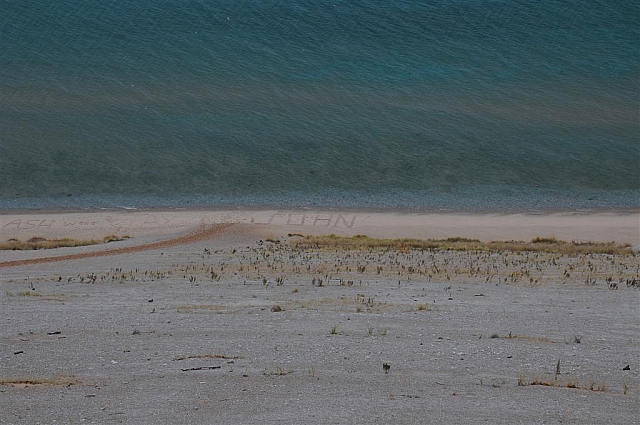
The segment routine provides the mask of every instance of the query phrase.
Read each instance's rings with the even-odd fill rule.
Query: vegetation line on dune
[[[21,241],[17,239],[10,239],[6,242],[0,242],[0,250],[30,250],[51,249],[65,247],[74,247],[95,245],[124,240],[131,238],[127,235],[121,237],[114,235],[109,235],[101,239],[83,240],[79,240],[67,238],[55,239],[49,239],[38,237],[34,237],[26,241]]]
[[[508,251],[521,252],[526,251],[565,254],[607,254],[630,255],[634,253],[631,244],[621,244],[614,242],[570,242],[559,240],[555,238],[535,238],[529,242],[521,241],[501,241],[483,242],[479,240],[457,237],[445,239],[414,239],[410,238],[398,239],[371,238],[364,235],[358,235],[351,237],[343,237],[332,234],[323,236],[312,236],[292,235],[300,238],[291,242],[293,245],[300,248],[366,249],[385,249],[408,250],[412,249],[433,250],[482,251],[490,251],[497,252]]]

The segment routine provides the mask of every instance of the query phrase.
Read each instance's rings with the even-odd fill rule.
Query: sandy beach
[[[580,211],[547,213],[541,212],[515,213],[404,213],[358,211],[258,210],[193,210],[74,212],[64,212],[20,214],[0,214],[0,240],[15,238],[23,240],[33,237],[57,238],[68,237],[80,239],[100,238],[109,234],[128,235],[134,237],[164,237],[186,232],[202,224],[207,225],[222,223],[253,224],[267,232],[302,232],[306,234],[333,234],[344,235],[364,234],[374,237],[388,237],[445,238],[455,236],[485,240],[528,240],[532,238],[552,236],[562,240],[589,241],[613,241],[640,245],[640,212],[636,210],[625,210],[617,212],[596,212]]]
[[[112,234],[127,239],[98,245],[26,251],[0,251],[0,401],[0,423],[279,423],[399,423],[639,423],[640,411],[640,277],[639,272],[640,212],[472,213],[402,213],[358,211],[244,210],[129,211],[8,213],[0,214],[0,240],[42,238],[101,239]],[[529,240],[538,237],[566,240],[629,243],[636,249],[634,254],[562,254],[542,252],[495,252],[401,249],[349,249],[301,246],[299,234],[435,239],[459,237],[491,241]]]

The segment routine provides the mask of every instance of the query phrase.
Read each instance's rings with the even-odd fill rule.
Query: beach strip
[[[332,234],[350,236],[361,234],[372,237],[438,239],[457,237],[478,239],[484,242],[517,240],[528,241],[537,237],[554,237],[560,240],[583,242],[587,241],[628,243],[640,247],[640,210],[615,212],[491,213],[434,213],[354,211],[270,210],[216,210],[194,209],[189,210],[171,210],[15,213],[0,214],[0,241],[4,242],[11,239],[26,241],[32,238],[70,238],[79,240],[100,239],[110,235],[122,237],[163,239],[175,237],[189,233],[200,227],[225,223],[251,224],[265,235],[279,236],[294,233],[309,235],[325,235]]]

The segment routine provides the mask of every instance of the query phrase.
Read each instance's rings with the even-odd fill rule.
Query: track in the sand
[[[231,223],[224,223],[209,227],[201,226],[196,230],[183,236],[167,240],[147,244],[101,251],[97,251],[82,253],[48,257],[0,262],[0,268],[64,261],[105,256],[125,254],[149,250],[160,249],[170,247],[175,245],[188,244],[209,239],[220,234],[225,230],[234,225]]]

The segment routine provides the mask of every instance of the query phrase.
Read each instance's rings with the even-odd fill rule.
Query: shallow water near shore
[[[91,0],[79,6],[68,0],[53,3],[41,1],[3,5],[0,15],[2,95],[0,99],[0,209],[230,206],[414,208],[426,210],[475,210],[632,208],[640,206],[640,182],[636,174],[640,158],[638,15],[634,2],[420,2],[268,2],[156,3],[144,1],[115,7]]]

